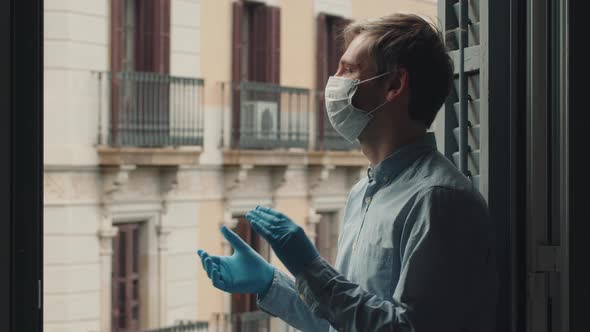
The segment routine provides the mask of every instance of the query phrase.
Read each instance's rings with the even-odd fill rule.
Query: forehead
[[[365,34],[361,33],[353,39],[344,53],[341,59],[344,63],[353,64],[360,66],[358,67],[367,68],[375,66],[371,57],[369,57],[368,49],[370,38]]]

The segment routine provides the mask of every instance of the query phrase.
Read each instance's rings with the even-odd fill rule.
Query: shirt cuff
[[[330,264],[320,257],[318,257],[309,263],[301,273],[296,276],[296,287],[301,298],[309,307],[313,313],[323,318],[327,318],[319,311],[319,306],[323,298],[330,296],[330,292],[325,289],[325,285],[331,280],[339,275],[339,274]]]
[[[274,268],[274,272],[273,277],[271,284],[265,293],[257,294],[257,304],[260,309],[274,317],[280,317],[280,306],[277,302],[283,300],[285,296],[285,289],[289,288],[289,284],[293,282],[287,276],[276,268]]]

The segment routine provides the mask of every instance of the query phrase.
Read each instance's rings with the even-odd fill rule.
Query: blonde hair
[[[422,121],[429,128],[449,93],[452,85],[453,73],[453,64],[446,47],[441,33],[436,26],[417,15],[397,13],[370,20],[352,22],[344,28],[343,33],[345,47],[349,46],[353,39],[362,34],[369,38],[367,49],[369,56],[373,58],[377,67],[377,74],[394,70],[402,66],[409,74],[410,96],[410,115],[412,119]]]

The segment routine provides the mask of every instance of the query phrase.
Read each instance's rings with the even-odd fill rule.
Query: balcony
[[[114,76],[110,73],[99,73],[99,107],[98,150],[102,164],[110,165],[123,163],[160,165],[195,164],[203,142],[204,107],[203,102],[203,79],[176,77],[165,74],[140,72],[119,72]]]
[[[366,165],[366,161],[357,144],[351,144],[339,136],[329,122],[325,114],[322,95],[321,115],[325,119],[318,125],[319,116],[310,110],[310,104],[319,103],[320,98],[310,98],[311,90],[300,88],[286,87],[268,83],[244,82],[237,84],[219,82],[219,103],[224,111],[221,119],[222,134],[221,145],[223,152],[223,163],[227,165],[252,165],[257,166],[304,165],[352,166]],[[316,132],[312,134],[310,130],[313,121]],[[313,138],[317,138],[317,144],[312,144]]]
[[[309,145],[310,94],[308,89],[279,86],[275,84],[244,81],[233,85],[231,93],[232,105],[230,115],[229,141],[231,149],[260,150],[285,149],[295,149],[306,150]]]

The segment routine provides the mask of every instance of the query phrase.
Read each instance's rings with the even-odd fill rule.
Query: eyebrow
[[[341,65],[347,65],[355,67],[360,67],[360,64],[359,63],[355,63],[348,61],[344,59],[341,59],[340,62]]]

